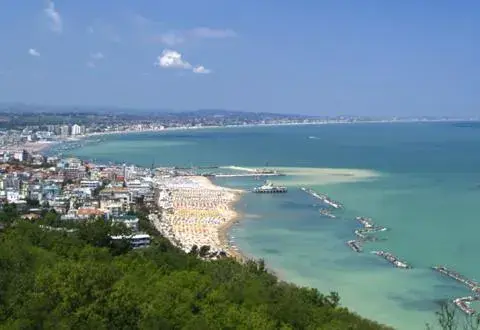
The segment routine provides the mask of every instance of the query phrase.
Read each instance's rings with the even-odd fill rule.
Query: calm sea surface
[[[86,159],[132,163],[145,166],[182,165],[233,165],[257,167],[269,166],[297,174],[274,180],[289,187],[289,193],[282,195],[262,195],[246,194],[237,207],[245,219],[231,229],[232,241],[248,255],[264,259],[279,276],[300,285],[314,286],[325,292],[338,291],[344,305],[364,316],[403,329],[424,329],[424,324],[433,320],[440,301],[470,294],[467,289],[429,269],[432,265],[441,264],[449,266],[471,278],[480,279],[479,247],[480,219],[480,126],[448,123],[417,123],[413,124],[368,124],[241,128],[132,134],[103,137],[100,143],[87,144],[69,152]],[[362,254],[353,253],[344,243],[354,237],[353,231],[360,226],[353,220],[355,216],[367,216],[390,230],[381,235],[386,241],[367,244]],[[342,202],[346,207],[335,220],[319,215],[319,202],[297,189],[305,184]],[[410,263],[414,268],[410,270],[394,269],[388,262],[368,252],[379,249],[389,251]],[[260,183],[252,179],[218,179],[217,184],[250,189]],[[350,170],[333,172],[324,168]]]

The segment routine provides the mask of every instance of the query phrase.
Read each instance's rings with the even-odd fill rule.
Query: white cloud
[[[156,67],[189,70],[197,74],[207,74],[211,73],[211,70],[206,68],[202,65],[192,66],[188,61],[184,60],[182,54],[174,50],[169,49],[165,49],[160,56],[158,56],[154,64]]]
[[[87,33],[92,34],[95,32],[94,28],[92,26],[88,26],[90,27],[87,27]]]
[[[205,27],[199,27],[188,30],[180,31],[169,31],[161,34],[153,38],[154,41],[160,42],[169,46],[172,46],[184,43],[190,40],[201,39],[220,39],[231,38],[237,36],[237,34],[233,30],[229,29],[216,29]]]
[[[182,54],[178,52],[173,50],[165,49],[160,56],[157,57],[157,61],[154,64],[155,66],[163,68],[168,68],[187,69],[191,69],[192,65],[188,62],[184,60],[183,61]]]
[[[49,0],[47,2],[47,6],[44,10],[45,15],[46,15],[50,22],[50,28],[53,32],[60,33],[62,32],[63,28],[63,24],[61,16],[59,12],[55,9],[55,5],[53,1]]]
[[[88,61],[86,64],[87,67],[91,68],[95,68],[96,66],[94,62],[92,61]]]
[[[28,52],[31,56],[38,57],[40,56],[40,54],[36,49],[32,48],[31,47],[28,51]]]
[[[198,66],[197,66],[193,68],[193,72],[199,74],[207,74],[211,73],[211,70],[205,68],[204,66],[200,65]]]
[[[90,58],[93,60],[101,60],[105,58],[105,57],[102,52],[98,52],[90,54]]]

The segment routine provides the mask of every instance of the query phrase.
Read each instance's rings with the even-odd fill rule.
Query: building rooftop
[[[80,216],[100,216],[104,215],[104,211],[101,210],[93,207],[82,207],[78,209],[77,214]]]
[[[145,239],[150,238],[150,235],[146,234],[137,234],[133,235],[128,235],[130,236],[125,235],[111,236],[111,238],[115,240],[124,239]]]
[[[101,191],[100,194],[107,193],[121,193],[123,192],[128,193],[128,189],[124,187],[113,187],[109,188],[106,188]]]

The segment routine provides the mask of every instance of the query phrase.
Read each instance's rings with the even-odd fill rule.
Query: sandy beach
[[[0,149],[1,152],[20,152],[24,150],[25,150],[30,153],[38,153],[50,147],[56,143],[58,142],[27,142],[22,144],[9,146],[5,146],[1,148]]]
[[[229,228],[240,220],[240,215],[235,209],[235,205],[240,199],[244,191],[237,189],[231,189],[222,187],[215,185],[209,178],[198,176],[193,178],[201,185],[208,188],[213,189],[217,189],[226,190],[233,193],[233,197],[228,204],[228,215],[225,222],[218,227],[218,237],[222,246],[225,248],[225,252],[238,260],[243,261],[247,259],[241,252],[239,249],[233,248],[229,240],[228,233]]]
[[[187,253],[195,245],[199,248],[204,245],[210,246],[210,251],[214,253],[224,252],[240,261],[248,259],[231,241],[228,236],[229,228],[239,220],[239,215],[234,206],[240,198],[243,191],[215,185],[209,178],[201,176],[158,177],[157,183],[159,191],[158,206],[164,210],[161,221],[154,222],[159,231]],[[373,171],[348,169],[308,168],[294,168],[280,167],[280,172],[289,174],[288,184],[294,186],[316,184],[320,184],[351,182],[375,178],[379,175]],[[223,168],[252,172],[256,171],[254,168],[231,166]]]
[[[243,191],[235,189],[220,187],[213,184],[207,177],[198,176],[174,177],[160,178],[156,181],[158,188],[158,205],[163,211],[161,220],[154,221],[155,226],[161,233],[186,252],[190,251],[195,244],[199,248],[204,245],[210,246],[210,252],[216,254],[223,252],[239,260],[245,260],[244,256],[230,244],[227,236],[228,228],[238,220],[238,214],[233,207],[239,199]]]

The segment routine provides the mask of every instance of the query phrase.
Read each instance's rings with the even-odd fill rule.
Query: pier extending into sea
[[[229,166],[225,167],[213,165],[209,166],[196,166],[186,167],[182,166],[166,167],[159,167],[155,169],[161,173],[172,174],[179,176],[193,176],[216,177],[221,177],[225,178],[232,177],[254,177],[258,178],[267,177],[274,177],[285,176],[285,174],[278,171],[274,169],[260,168],[247,168],[236,166]],[[237,173],[221,171],[222,169],[231,170],[235,171]],[[213,171],[205,172],[204,170],[215,170]]]

